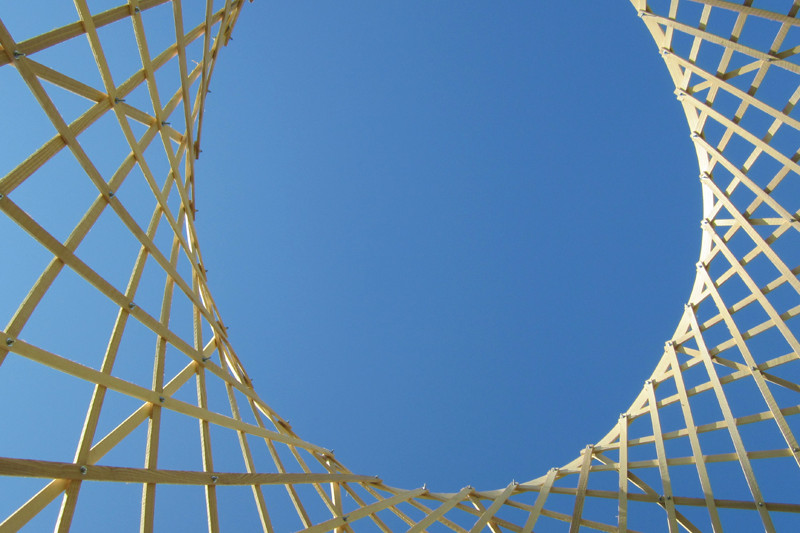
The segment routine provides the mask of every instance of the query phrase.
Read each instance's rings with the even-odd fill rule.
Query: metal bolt
[[[758,504],[759,507],[763,507],[764,505],[763,501],[759,501]]]
[[[138,6],[134,8],[134,12],[137,13],[141,12],[140,11],[140,9]]]
[[[796,452],[800,452],[800,447],[797,447],[797,446],[793,448],[793,451]]]
[[[25,54],[15,50],[13,53],[14,58],[17,59],[24,57],[25,57]]]
[[[206,362],[212,359],[211,358],[210,356],[208,357],[203,357],[201,358],[202,362]]]
[[[167,126],[171,124],[170,122],[166,121],[162,121],[161,124],[163,126]]]
[[[671,340],[666,342],[667,346],[672,347],[674,345],[674,341]]]
[[[87,468],[86,466],[80,466],[80,473],[85,475],[86,474],[88,469]]]
[[[345,516],[342,516],[342,520],[345,522],[347,522],[348,519],[347,515],[343,515]]]
[[[1,192],[0,194],[0,199],[1,201],[4,197],[4,196]]]
[[[109,198],[113,198],[115,195],[116,194],[112,191],[111,190],[108,194]]]
[[[116,104],[120,103],[124,103],[126,99],[122,98],[115,97],[114,100],[114,101]]]
[[[130,302],[128,305],[129,309],[134,309],[136,306],[137,305],[133,302]]]
[[[159,401],[163,403],[165,401],[165,397],[161,396],[159,396]]]
[[[15,341],[13,338],[7,338],[5,342],[8,347],[10,347],[14,345]]]
[[[670,54],[670,50],[665,48],[664,47],[661,51],[663,55],[668,55]]]
[[[211,478],[212,483],[216,483],[218,480],[218,476],[214,475],[212,475]]]
[[[667,500],[671,500],[671,496],[668,495],[666,498]]]
[[[755,366],[755,365],[751,367],[751,370],[755,372],[759,370],[757,366]]]

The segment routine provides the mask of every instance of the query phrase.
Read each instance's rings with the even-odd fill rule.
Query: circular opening
[[[468,484],[489,489],[536,476],[573,458],[584,445],[602,437],[637,393],[661,354],[661,343],[671,335],[692,282],[699,241],[700,197],[691,145],[668,78],[652,42],[629,5],[534,5],[361,4],[250,4],[216,70],[205,118],[198,198],[200,235],[211,284],[236,348],[262,397],[292,422],[301,437],[332,449],[353,472],[380,474],[388,484],[449,490]]]

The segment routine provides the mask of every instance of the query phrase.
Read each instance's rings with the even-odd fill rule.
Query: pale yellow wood
[[[619,474],[618,495],[618,529],[619,533],[623,533],[627,532],[628,500],[628,475],[629,471],[628,454],[628,432],[629,418],[627,414],[621,414],[619,421],[619,461],[618,470]]]
[[[662,434],[655,393],[655,386],[653,380],[649,380],[644,387],[648,395],[650,411],[650,417],[653,430],[654,441],[657,454],[657,459],[663,490],[662,501],[667,511],[669,529],[670,533],[678,533],[678,525],[676,517],[671,484]]]
[[[360,507],[359,509],[341,517],[337,517],[327,521],[308,528],[304,530],[307,533],[320,533],[331,530],[346,523],[351,523],[357,520],[371,515],[392,505],[412,499],[425,491],[425,489],[414,489],[416,490],[401,493],[370,505]]]
[[[540,489],[535,503],[531,510],[529,515],[522,529],[522,533],[531,533],[542,512],[545,503],[555,480],[558,471],[555,469],[551,469],[546,476],[544,481]]]
[[[722,527],[714,499],[710,481],[699,441],[698,434],[682,374],[680,365],[675,350],[674,344],[670,342],[666,347],[667,357],[672,361],[673,377],[677,389],[691,447],[693,454],[693,461],[698,471],[699,478],[714,532],[718,533],[722,531]]]
[[[747,453],[736,426],[731,411],[712,361],[708,353],[703,338],[699,334],[695,337],[700,350],[705,354],[704,361],[718,401],[723,414],[728,431],[735,447],[737,456],[742,467],[748,485],[756,503],[758,512],[767,531],[775,531],[771,519],[763,505],[763,499],[752,469]],[[696,318],[692,312],[693,326],[699,329]]]
[[[578,533],[581,523],[581,516],[585,499],[585,495],[588,483],[588,478],[592,461],[593,453],[593,446],[588,446],[583,450],[582,459],[582,466],[581,466],[576,498],[570,526],[570,533]]]
[[[465,499],[473,490],[471,487],[464,487],[457,493],[453,495],[442,503],[437,509],[428,512],[427,516],[411,527],[407,533],[419,533],[423,531],[446,514],[450,510]]]
[[[230,486],[258,484],[265,485],[288,484],[338,483],[349,482],[376,483],[380,481],[372,477],[342,474],[293,473],[276,474],[262,473],[200,472],[105,466],[6,458],[0,457],[0,475],[23,475],[29,477],[65,480],[82,480],[132,483],[193,485],[212,486],[230,485]]]

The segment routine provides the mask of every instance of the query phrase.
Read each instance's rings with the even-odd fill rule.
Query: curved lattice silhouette
[[[76,0],[78,20],[23,40],[0,21],[0,80],[26,85],[42,114],[19,114],[6,101],[2,128],[23,133],[34,120],[53,132],[21,157],[3,152],[0,184],[3,239],[17,250],[2,257],[16,266],[2,282],[3,305],[10,318],[0,335],[4,438],[0,466],[4,491],[2,532],[54,521],[63,532],[102,506],[134,508],[144,532],[158,527],[160,513],[205,513],[211,532],[245,506],[266,532],[278,521],[307,531],[400,530],[508,531],[565,530],[629,531],[659,523],[668,531],[783,530],[800,524],[800,447],[798,443],[800,272],[800,118],[794,107],[799,100],[800,2],[774,2],[710,0],[631,0],[662,53],[687,118],[699,161],[703,195],[702,247],[695,284],[674,334],[645,387],[608,434],[569,463],[533,480],[486,492],[468,487],[452,494],[394,488],[375,477],[353,474],[326,449],[304,441],[256,393],[230,342],[208,286],[194,226],[195,159],[200,149],[204,100],[217,57],[244,6],[243,0],[193,2],[138,0],[101,12],[91,13],[86,0]],[[78,409],[84,421],[72,462],[59,461],[72,439],[58,439],[62,414]],[[50,391],[48,405],[31,406],[24,397]],[[108,332],[102,345],[90,341],[83,331]],[[197,448],[199,465],[184,456]]]

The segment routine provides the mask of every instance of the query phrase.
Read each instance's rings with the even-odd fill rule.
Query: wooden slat
[[[473,490],[471,487],[464,487],[457,493],[453,495],[442,503],[436,510],[428,512],[427,516],[409,529],[407,533],[420,533],[433,524],[466,498]]]
[[[570,533],[578,533],[581,523],[581,517],[588,484],[588,480],[593,454],[593,446],[588,446],[583,450],[582,463],[574,507],[572,515],[572,520],[570,526]]]
[[[214,485],[265,485],[360,482],[365,483],[374,483],[378,481],[375,477],[340,474],[294,473],[241,473],[219,472],[200,472],[139,468],[117,467],[68,463],[0,457],[0,476],[20,476],[66,480],[101,481],[132,483],[216,486]]]

